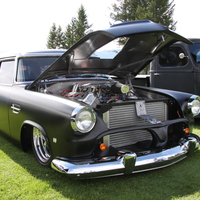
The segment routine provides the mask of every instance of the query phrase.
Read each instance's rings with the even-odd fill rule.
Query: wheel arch
[[[43,127],[37,123],[33,121],[29,120],[25,120],[22,125],[21,128],[21,134],[20,138],[21,142],[21,146],[24,152],[29,151],[27,150],[31,149],[31,141],[33,129],[35,127],[40,130],[45,137],[46,137],[48,142],[49,142],[48,139],[47,135]]]

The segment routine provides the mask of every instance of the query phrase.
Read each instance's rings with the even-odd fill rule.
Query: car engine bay
[[[97,104],[106,104],[115,102],[116,103],[126,101],[133,100],[138,98],[134,91],[133,87],[128,85],[129,84],[123,84],[118,81],[113,80],[99,79],[98,80],[92,79],[91,80],[87,79],[74,79],[67,81],[63,82],[63,81],[52,84],[49,86],[45,85],[44,87],[40,87],[39,91],[43,93],[55,95],[59,96],[73,100],[76,100],[81,101],[95,108]]]

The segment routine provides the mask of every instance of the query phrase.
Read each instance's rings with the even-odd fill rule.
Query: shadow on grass
[[[147,200],[165,199],[165,200],[191,195],[199,191],[200,185],[199,181],[200,179],[199,167],[200,149],[194,155],[179,163],[170,167],[158,170],[136,174],[123,176],[88,180],[76,180],[67,178],[65,175],[53,170],[54,169],[46,168],[37,163],[32,152],[26,153],[23,152],[3,137],[0,135],[0,149],[15,162],[27,170],[30,174],[36,178],[46,182],[50,185],[50,187],[57,191],[66,198],[79,200],[84,199],[90,200],[91,199],[95,200],[108,199],[110,200],[115,199],[128,199]]]

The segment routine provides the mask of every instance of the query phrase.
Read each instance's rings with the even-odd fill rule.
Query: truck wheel
[[[38,128],[34,127],[33,126],[32,143],[33,151],[38,162],[42,165],[48,167],[50,166],[52,160],[50,150],[47,139]]]

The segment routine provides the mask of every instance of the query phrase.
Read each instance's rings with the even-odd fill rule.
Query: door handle
[[[160,73],[154,73],[155,76],[160,76]]]
[[[12,111],[14,114],[18,114],[21,110],[21,109],[20,105],[14,104],[12,104],[11,107]]]

